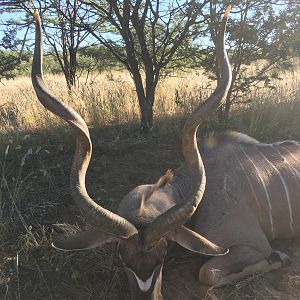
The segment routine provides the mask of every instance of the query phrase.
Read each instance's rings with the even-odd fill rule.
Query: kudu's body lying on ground
[[[90,159],[92,146],[87,126],[80,116],[49,93],[44,85],[42,71],[42,42],[41,23],[38,13],[35,11],[36,31],[36,40],[32,74],[33,85],[40,102],[48,109],[71,124],[77,132],[77,144],[71,172],[71,191],[74,199],[93,227],[67,240],[53,243],[55,248],[66,250],[81,250],[97,247],[110,242],[117,242],[119,255],[123,263],[129,282],[132,299],[161,299],[162,266],[169,241],[174,241],[189,250],[202,254],[216,256],[204,263],[199,272],[199,281],[209,285],[221,286],[255,272],[266,272],[280,267],[287,262],[287,256],[272,251],[268,241],[275,238],[288,238],[300,235],[300,203],[297,198],[300,191],[300,146],[294,142],[286,142],[269,145],[262,144],[247,136],[237,133],[233,133],[213,138],[202,154],[203,162],[198,149],[196,135],[197,129],[207,114],[215,110],[226,96],[231,80],[231,72],[224,44],[224,34],[229,11],[228,9],[221,24],[216,46],[216,51],[221,77],[215,92],[191,114],[184,125],[182,147],[185,165],[173,175],[168,171],[156,184],[138,186],[127,195],[120,203],[117,214],[110,212],[94,202],[87,193],[85,186],[85,175]],[[201,205],[197,208],[203,197]]]

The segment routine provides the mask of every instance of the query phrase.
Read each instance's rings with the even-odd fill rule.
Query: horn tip
[[[230,14],[231,8],[233,6],[229,5],[228,5],[225,12],[224,17],[224,18],[228,18],[229,14]]]
[[[40,23],[41,20],[40,17],[39,13],[37,9],[35,9],[34,12],[34,19],[36,23]]]

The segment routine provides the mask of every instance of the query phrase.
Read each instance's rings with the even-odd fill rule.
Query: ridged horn
[[[138,233],[136,227],[125,219],[117,215],[95,203],[90,197],[87,192],[85,184],[85,178],[92,152],[92,143],[90,137],[88,128],[85,122],[78,113],[59,100],[49,92],[45,86],[42,69],[43,53],[43,48],[41,20],[37,9],[34,13],[35,25],[35,45],[31,75],[32,79],[32,83],[38,99],[45,108],[66,121],[73,127],[76,133],[76,148],[71,170],[70,181],[71,193],[76,203],[86,217],[88,221],[99,227],[99,229],[117,237],[126,239]]]
[[[227,94],[231,84],[232,74],[225,46],[225,38],[226,26],[231,7],[232,6],[228,6],[224,15],[219,31],[216,42],[216,54],[221,76],[220,80],[215,90],[207,100],[199,105],[192,113],[186,121],[184,126],[182,138],[182,149],[185,163],[190,175],[192,187],[187,197],[187,201],[183,203],[174,206],[159,216],[145,229],[144,236],[145,243],[152,242],[156,240],[182,225],[192,216],[201,201],[205,190],[206,180],[204,165],[197,144],[197,130],[199,126],[207,116],[221,105]]]

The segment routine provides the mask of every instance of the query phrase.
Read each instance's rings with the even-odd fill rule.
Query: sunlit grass
[[[126,72],[115,72],[110,73],[106,72],[86,83],[82,81],[72,92],[68,93],[63,76],[59,75],[46,75],[46,83],[52,93],[78,111],[84,118],[90,127],[103,127],[108,125],[125,124],[132,124],[139,121],[139,109],[133,82]],[[4,81],[0,86],[0,113],[1,117],[0,128],[1,133],[15,132],[40,129],[48,129],[62,124],[60,120],[47,111],[38,103],[31,84],[30,78],[19,78],[9,81]],[[185,73],[162,80],[157,88],[154,114],[156,119],[167,117],[175,118],[184,116],[209,95],[216,84],[200,73],[193,72],[189,74]],[[274,89],[270,89],[263,87],[255,87],[237,100],[238,104],[234,105],[232,110],[235,117],[237,111],[250,111],[253,115],[247,131],[253,133],[256,125],[260,123],[260,110],[267,106],[293,102],[300,97],[299,93],[300,71],[281,73],[282,80],[273,81]]]
[[[76,88],[69,94],[66,88],[63,76],[55,75],[46,75],[46,83],[49,88],[57,97],[77,110],[91,127],[101,127],[109,125],[136,122],[139,118],[139,109],[134,86],[130,77],[124,72],[115,72],[113,73],[104,73],[93,81],[83,84]],[[0,108],[3,116],[0,124],[0,128],[2,132],[21,129],[26,130],[41,128],[47,128],[60,124],[59,120],[44,110],[37,100],[35,95],[29,78],[18,78],[13,81],[4,82],[4,85],[0,86],[0,95],[3,107]],[[200,101],[207,96],[210,90],[207,86],[210,82],[203,76],[194,74],[184,75],[180,77],[174,77],[163,80],[157,89],[156,100],[154,109],[156,118],[168,115],[175,116],[185,111],[191,107],[195,101]]]

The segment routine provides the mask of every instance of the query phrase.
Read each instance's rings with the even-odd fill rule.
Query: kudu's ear
[[[118,238],[117,238],[102,231],[98,228],[92,228],[92,229],[85,231],[79,233],[65,240],[59,241],[52,243],[52,247],[59,250],[69,251],[78,250],[84,250],[91,249],[97,247],[99,247],[107,243],[118,241]]]
[[[168,239],[176,242],[183,247],[193,252],[194,252],[206,255],[215,256],[223,255],[227,254],[229,250],[227,248],[223,248],[211,242],[202,236],[190,229],[182,225],[181,227],[172,232],[167,235]]]

